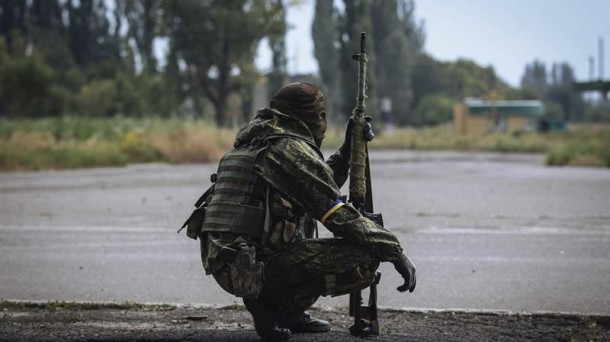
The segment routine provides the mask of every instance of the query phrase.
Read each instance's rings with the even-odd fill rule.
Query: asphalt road
[[[411,294],[398,293],[395,289],[401,282],[391,265],[382,265],[382,281],[379,293],[379,304],[386,307],[412,308],[571,312],[610,314],[610,171],[599,169],[544,167],[540,156],[433,152],[428,153],[376,151],[372,153],[374,197],[377,211],[383,212],[387,227],[398,235],[406,251],[419,268],[417,290]],[[136,165],[124,168],[104,168],[88,170],[0,173],[0,298],[29,300],[120,301],[232,305],[237,300],[222,291],[202,270],[197,242],[175,232],[191,211],[192,204],[207,186],[215,165]],[[319,306],[346,306],[347,297],[321,298]]]

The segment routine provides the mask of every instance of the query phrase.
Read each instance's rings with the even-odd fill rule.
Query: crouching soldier
[[[326,162],[319,149],[324,138],[327,125],[323,94],[317,87],[307,83],[292,83],[283,87],[271,98],[269,108],[259,110],[253,120],[240,129],[233,149],[221,159],[212,189],[202,200],[205,213],[199,236],[201,244],[201,255],[206,274],[211,274],[224,290],[243,299],[246,308],[252,315],[257,333],[263,340],[276,341],[286,340],[295,332],[323,333],[329,331],[330,323],[309,316],[306,312],[320,296],[348,294],[368,287],[375,279],[379,262],[392,262],[405,281],[398,291],[414,290],[416,282],[415,267],[404,254],[396,236],[359,213],[352,205],[341,200],[340,188],[348,178],[351,136],[348,128],[343,145]],[[334,238],[317,238],[317,220],[333,233]],[[370,125],[366,125],[363,134],[371,136]]]

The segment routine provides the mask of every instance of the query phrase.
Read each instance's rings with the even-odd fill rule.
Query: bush
[[[440,94],[426,95],[419,103],[416,108],[410,121],[414,126],[432,126],[437,125],[451,121],[453,114],[453,104],[454,102],[452,98],[448,96]]]
[[[556,166],[570,165],[575,166],[587,166],[610,167],[610,128],[603,126],[597,126],[595,127],[587,126],[585,127],[576,127],[569,132],[562,135],[551,136],[556,142],[554,146],[548,151],[545,161],[547,165]]]
[[[87,85],[82,88],[78,98],[78,105],[79,113],[86,116],[93,117],[108,117],[116,114],[118,110],[117,105],[117,89],[113,80],[96,80]]]
[[[132,130],[123,135],[119,143],[120,149],[128,156],[130,161],[135,162],[148,162],[165,160],[160,152],[154,148],[154,147],[151,143],[150,138],[140,129]]]
[[[0,113],[8,117],[36,117],[57,116],[64,112],[65,94],[59,88],[53,85],[53,70],[37,55],[32,56],[22,56],[11,58],[4,56],[0,65],[0,103],[4,104],[6,108],[0,108],[5,113]]]

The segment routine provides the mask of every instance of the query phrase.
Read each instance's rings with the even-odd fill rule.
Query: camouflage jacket
[[[263,247],[259,241],[250,241],[248,237],[230,233],[208,232],[202,241],[202,261],[207,274],[213,273],[225,264],[220,259],[220,249],[228,245],[237,246],[241,242],[247,241],[257,246],[257,259],[264,261],[268,257],[292,243],[305,239],[313,238],[317,231],[316,220],[320,220],[329,210],[329,205],[336,202],[341,195],[340,188],[347,180],[349,168],[349,156],[342,147],[325,162],[322,158],[320,152],[312,146],[313,139],[306,125],[299,120],[272,109],[260,109],[252,121],[243,127],[237,135],[235,145],[241,145],[270,134],[288,134],[294,136],[274,140],[255,165],[255,172],[269,184],[271,197],[270,206],[272,222],[268,243]],[[350,205],[346,204],[330,215],[324,224],[336,237],[340,237],[359,245],[366,245],[380,261],[393,261],[403,252],[396,237],[387,230],[364,217]]]

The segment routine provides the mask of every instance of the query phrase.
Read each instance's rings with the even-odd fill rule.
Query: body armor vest
[[[270,135],[262,139],[257,139],[249,144],[237,147],[223,156],[219,164],[213,193],[206,209],[202,232],[228,232],[241,235],[247,235],[265,245],[270,226],[270,218],[268,198],[268,186],[266,181],[253,170],[258,156],[268,148],[270,140],[287,137],[300,139],[308,143],[321,156],[319,149],[310,141],[299,136],[288,133]]]
[[[259,227],[263,227],[266,210],[266,183],[254,171],[254,164],[258,155],[267,148],[268,143],[258,145],[254,144],[236,148],[224,155],[219,164],[213,194],[207,208],[202,231],[207,232],[228,232],[247,235],[260,240],[262,231]]]

